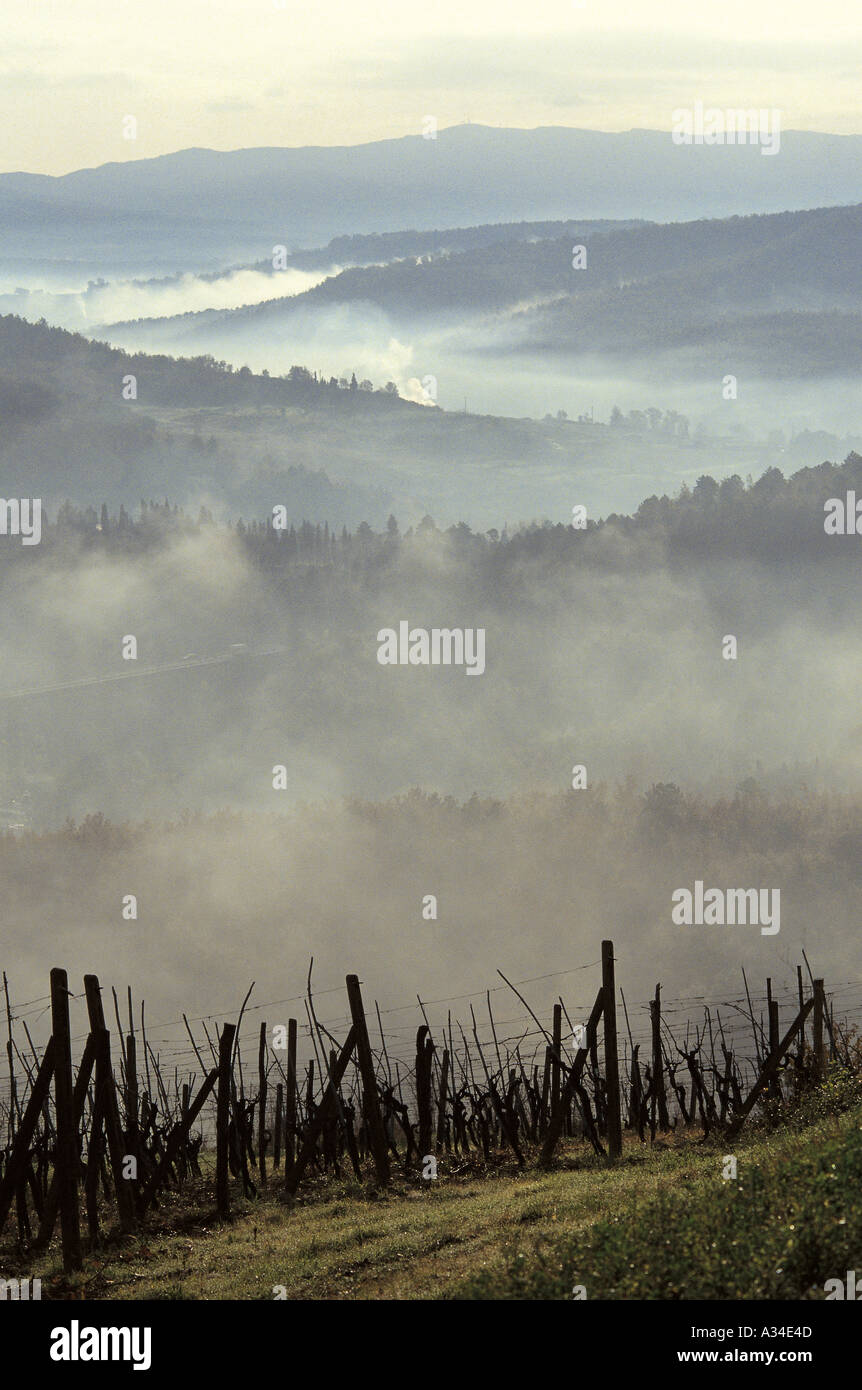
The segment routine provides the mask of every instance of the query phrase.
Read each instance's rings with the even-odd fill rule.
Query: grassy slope
[[[739,1182],[723,1182],[721,1150],[684,1140],[653,1151],[627,1140],[623,1163],[610,1170],[580,1147],[571,1146],[554,1173],[518,1172],[506,1165],[487,1175],[457,1163],[425,1191],[398,1181],[392,1195],[384,1198],[348,1182],[311,1188],[289,1214],[274,1190],[256,1203],[239,1203],[234,1221],[223,1229],[212,1217],[210,1185],[186,1197],[183,1209],[169,1195],[146,1236],[110,1245],[88,1257],[85,1272],[69,1281],[58,1275],[58,1250],[33,1271],[45,1280],[44,1295],[102,1298],[271,1299],[274,1285],[285,1286],[287,1298],[566,1298],[574,1282],[585,1283],[590,1297],[780,1297],[822,1296],[823,1279],[862,1265],[862,1108],[837,1119],[825,1119],[799,1133],[784,1132],[738,1145]]]
[[[639,1191],[636,1205],[603,1217],[579,1238],[566,1231],[530,1251],[512,1252],[504,1269],[479,1272],[460,1291],[462,1297],[524,1299],[570,1299],[575,1285],[582,1285],[590,1299],[824,1299],[826,1281],[859,1267],[862,1254],[862,1110],[858,1106],[840,1120],[827,1119],[800,1132],[784,1131],[737,1154],[737,1179],[724,1181],[721,1156],[694,1177],[661,1189],[649,1199]]]

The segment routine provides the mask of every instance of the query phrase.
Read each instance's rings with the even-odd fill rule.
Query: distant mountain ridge
[[[57,177],[20,173],[0,174],[0,224],[5,256],[57,256],[59,237],[71,256],[88,245],[125,257],[149,255],[161,264],[189,264],[200,270],[229,255],[257,259],[279,240],[295,250],[347,234],[371,234],[408,226],[418,229],[523,220],[616,219],[680,220],[853,203],[862,198],[862,136],[786,131],[776,157],[763,158],[759,146],[678,146],[667,131],[637,130],[619,133],[552,127],[524,130],[464,125],[440,131],[434,141],[418,135],[346,147],[260,148],[225,152],[197,149],[83,170]]]

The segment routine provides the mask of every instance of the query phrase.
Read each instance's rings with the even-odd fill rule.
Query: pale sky
[[[264,145],[350,144],[420,133],[424,117],[434,115],[441,128],[464,121],[507,126],[565,125],[617,131],[639,126],[670,130],[672,109],[701,100],[709,106],[779,108],[782,128],[862,133],[862,6],[855,0],[727,0],[701,7],[692,0],[540,0],[532,6],[521,0],[432,0],[428,5],[376,0],[116,0],[16,0],[0,18],[0,169],[56,174],[113,161],[143,158],[193,146],[227,149]],[[123,138],[124,116],[136,117],[137,139]]]

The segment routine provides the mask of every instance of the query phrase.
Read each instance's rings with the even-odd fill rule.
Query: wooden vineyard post
[[[416,1047],[416,1094],[418,1115],[419,1153],[420,1162],[432,1152],[433,1139],[432,1118],[432,1060],[434,1049],[427,1025],[423,1024],[417,1032]]]
[[[813,1044],[815,1068],[816,1074],[819,1079],[823,1078],[826,1068],[826,1057],[824,1039],[825,1000],[823,978],[818,978],[813,981],[814,987],[814,1005]]]
[[[140,1161],[138,1126],[139,1106],[136,1049],[136,1038],[130,1032],[127,1036],[126,1047],[126,1127],[130,1152]]]
[[[645,1142],[642,1094],[642,1085],[638,1057],[640,1044],[634,1044],[632,1051],[630,1098],[630,1127],[637,1130],[638,1136],[641,1142]]]
[[[218,1214],[223,1218],[230,1216],[229,1171],[229,1125],[233,1042],[236,1030],[234,1025],[225,1023],[219,1038],[219,1055],[217,1101],[217,1172],[216,1181]]]
[[[561,1063],[562,1031],[562,1004],[556,1003],[553,1009],[553,1042],[551,1054],[550,1091],[550,1120],[556,1120],[560,1107]]]
[[[772,990],[772,981],[771,977],[767,977],[766,981],[767,995],[767,1013],[769,1028],[769,1046],[770,1052],[774,1050],[779,1041],[776,1030],[775,1035],[773,1032],[773,1006],[774,1000]]]
[[[770,1056],[776,1051],[780,1044],[780,1034],[779,1007],[776,999],[770,998],[768,1002],[769,1026],[769,1038]],[[775,1094],[780,1100],[780,1086],[776,1077],[770,1084],[770,1094]],[[770,986],[772,981],[767,981]]]
[[[55,1160],[57,1170],[64,1271],[69,1272],[80,1269],[83,1264],[78,1202],[79,1153],[74,1106],[67,973],[62,968],[53,968],[50,973],[50,981],[57,1135]]]
[[[266,1049],[266,1023],[261,1021],[259,1040],[259,1101],[258,1124],[258,1150],[259,1170],[261,1186],[266,1186],[267,1181],[265,1152],[266,1144],[266,1110],[267,1088]]]
[[[606,1135],[605,1118],[604,1089],[603,1080],[600,1074],[598,1056],[598,1032],[594,1030],[591,1039],[589,1054],[589,1059],[594,1089],[594,1098],[596,1113],[596,1124],[598,1132]]]
[[[99,1096],[116,1192],[120,1228],[123,1233],[129,1233],[135,1226],[135,1217],[131,1189],[123,1176],[124,1158],[124,1147],[111,1061],[110,1036],[105,1024],[99,981],[95,975],[86,975],[84,981],[90,1027],[96,1043],[95,1067],[96,1079],[96,1091]]]
[[[446,1112],[449,1063],[449,1050],[444,1048],[442,1057],[440,1083],[438,1097],[438,1110],[436,1139],[438,1152],[445,1143],[447,1152],[451,1146],[446,1125]]]
[[[616,1016],[614,960],[613,942],[602,941],[602,985],[604,997],[603,1007],[606,1082],[607,1130],[609,1155],[612,1160],[622,1154],[622,1138]]]
[[[88,1037],[75,1081],[73,1096],[73,1103],[76,1133],[83,1116],[85,1101],[95,1060],[95,1040],[91,1033]],[[50,1241],[56,1221],[56,1217],[59,1204],[59,1190],[58,1171],[56,1163],[48,1192],[44,1201],[37,1238],[34,1244],[35,1248],[43,1248]],[[53,1049],[53,1041],[48,1046]]]
[[[103,1039],[106,1031],[101,1029],[90,1033],[95,1039],[97,1077],[87,1153],[85,1188],[87,1220],[91,1247],[99,1242],[98,1199],[98,1187],[103,1158],[104,1100],[105,1090],[100,1081],[103,1065]]]
[[[280,1166],[282,1139],[283,1111],[283,1082],[278,1082],[276,1086],[276,1097],[273,1136],[273,1168],[277,1171]]]
[[[188,1129],[188,1120],[190,1101],[190,1088],[188,1083],[184,1083],[182,1087],[181,1098],[181,1123],[185,1133]],[[185,1181],[188,1171],[188,1165],[185,1151],[183,1150],[179,1155],[180,1175],[181,1186]]]
[[[718,1117],[719,1125],[723,1126],[725,1122],[729,1103],[733,1061],[732,1054],[722,1042],[722,1048],[725,1064],[725,1068],[722,1080],[719,1087],[720,1103],[720,1108]]]
[[[285,1101],[285,1186],[289,1191],[294,1169],[297,1102],[297,1020],[290,1018],[288,1022],[288,1047]]]
[[[379,1183],[384,1186],[390,1182],[390,1169],[385,1132],[380,1110],[377,1085],[358,976],[348,974],[346,982],[352,1020],[356,1036],[356,1048],[363,1088],[363,1106],[366,1127],[374,1161],[376,1175]]]
[[[540,1107],[540,1126],[545,1132],[550,1121],[549,1104],[551,1064],[551,1046],[546,1046],[545,1050]]]
[[[661,1039],[661,984],[657,983],[654,998],[650,1004],[652,1031],[652,1081],[659,1129],[665,1133],[671,1127],[667,1105],[664,1078],[664,1063]]]

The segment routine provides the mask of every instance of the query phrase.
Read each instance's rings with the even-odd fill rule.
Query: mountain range
[[[681,220],[854,203],[861,197],[862,136],[784,131],[778,153],[765,159],[758,145],[676,145],[667,131],[639,130],[617,133],[555,127],[524,130],[465,124],[439,131],[435,140],[418,135],[351,146],[225,150],[189,149],[154,158],[128,160],[55,177],[14,172],[0,176],[0,228],[6,261],[24,266],[41,260],[130,268],[211,269],[226,259],[260,259],[280,242],[292,250],[320,244],[338,235],[537,219],[587,218]]]

